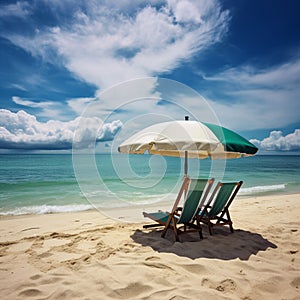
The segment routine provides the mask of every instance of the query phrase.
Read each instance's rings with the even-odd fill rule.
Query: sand
[[[160,237],[161,229],[144,230],[141,223],[122,223],[128,214],[128,210],[121,210],[114,213],[121,219],[115,220],[108,218],[96,211],[73,213],[32,216],[4,217],[0,218],[0,299],[246,299],[300,299],[300,195],[294,194],[236,199],[231,208],[231,213],[234,224],[235,232],[231,234],[228,228],[216,229],[213,236],[209,236],[207,228],[203,228],[204,240],[200,241],[197,233],[185,234],[180,236],[182,243],[175,242],[173,233],[169,231],[165,239]]]

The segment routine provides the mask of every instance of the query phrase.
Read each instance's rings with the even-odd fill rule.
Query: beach
[[[231,214],[234,224],[235,231],[232,235],[227,227],[214,229],[214,236],[209,236],[207,227],[203,226],[204,239],[200,241],[198,233],[180,234],[181,242],[175,242],[173,231],[169,230],[165,239],[160,237],[161,229],[143,229],[142,225],[150,221],[123,222],[130,213],[127,209],[116,209],[114,220],[95,210],[91,211],[37,215],[3,216],[0,219],[1,242],[0,299],[246,299],[300,299],[300,194],[279,194],[265,196],[237,197],[231,207]],[[157,208],[148,206],[147,210]],[[141,216],[142,208],[137,213]]]
[[[0,93],[1,97],[0,118],[0,300],[127,300],[266,300],[300,300],[300,57],[299,53],[300,37],[300,1],[238,1],[204,0],[116,1],[51,1],[5,0],[0,2]]]

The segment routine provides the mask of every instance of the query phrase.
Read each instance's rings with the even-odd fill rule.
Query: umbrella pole
[[[187,181],[188,175],[188,151],[185,151],[185,155],[184,168],[184,183],[186,179]],[[184,193],[184,197],[186,200],[187,194],[187,189],[185,189]]]
[[[184,168],[184,177],[187,177],[188,175],[188,151],[185,151],[185,155]]]
[[[188,151],[185,151],[185,155],[184,170],[184,177],[187,178],[188,176]],[[189,121],[189,116],[185,116],[185,121]]]

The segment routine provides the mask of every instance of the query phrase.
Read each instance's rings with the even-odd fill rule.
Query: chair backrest
[[[238,182],[234,182],[226,183],[219,182],[216,187],[211,197],[210,203],[213,203],[211,207],[212,208],[208,210],[208,215],[211,217],[217,216],[225,207],[228,208],[235,197],[243,182],[242,181]]]
[[[192,220],[198,209],[199,204],[201,199],[202,199],[207,196],[211,188],[214,181],[214,179],[191,179],[191,180],[181,215],[177,223],[181,223],[186,224]]]

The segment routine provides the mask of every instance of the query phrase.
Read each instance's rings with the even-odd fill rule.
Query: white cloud
[[[27,106],[35,108],[46,108],[52,106],[56,105],[55,104],[54,102],[47,101],[41,102],[37,102],[29,100],[26,100],[16,96],[13,96],[12,99],[14,103],[24,106]]]
[[[9,86],[12,88],[27,92],[28,92],[28,89],[22,85],[19,84],[15,84],[13,83]]]
[[[75,133],[74,147],[79,148],[85,148],[92,147],[96,141],[111,141],[123,124],[119,121],[115,121],[111,123],[103,124],[101,120],[95,117],[91,118],[80,118],[80,117],[68,122],[64,122],[51,120],[45,123],[37,121],[36,117],[27,113],[22,110],[16,113],[1,108],[0,113],[0,149],[53,150],[59,150],[72,149],[73,138]]]
[[[28,17],[29,14],[30,16],[30,6],[28,2],[24,1],[18,1],[17,3],[0,6],[0,17],[15,17],[24,18]]]
[[[229,69],[212,77],[205,78],[211,89],[217,90],[220,96],[212,98],[209,101],[215,110],[223,124],[235,129],[242,130],[268,129],[273,128],[281,128],[291,124],[299,122],[300,100],[300,57],[287,63],[264,69],[252,66],[242,66]]]
[[[83,113],[87,106],[95,100],[95,98],[85,97],[81,98],[75,98],[67,100],[67,103],[70,108],[79,115]]]
[[[65,114],[64,104],[60,103],[61,102],[49,101],[34,101],[26,99],[23,99],[19,97],[13,95],[12,100],[13,102],[19,105],[32,108],[38,110],[38,115],[41,117],[51,118],[55,117],[57,119],[63,120],[67,118]]]
[[[88,82],[95,84],[102,89],[122,81],[140,77],[155,75],[170,71],[177,67],[184,61],[189,59],[197,52],[215,43],[227,30],[229,19],[227,11],[222,12],[218,1],[202,1],[201,5],[196,1],[181,0],[176,2],[172,1],[153,1],[154,5],[145,3],[138,5],[135,11],[128,0],[121,7],[121,11],[114,5],[114,9],[110,9],[112,5],[108,1],[102,2],[90,1],[86,2],[85,12],[78,7],[78,11],[67,25],[63,25],[44,31],[36,31],[35,36],[30,38],[18,35],[7,36],[12,42],[36,56],[40,55],[46,60],[60,60],[67,68],[77,76]]]
[[[66,67],[77,77],[94,84],[99,88],[95,95],[99,101],[89,98],[68,99],[66,108],[55,106],[50,100],[43,103],[18,98],[15,102],[36,109],[38,116],[63,119],[65,113],[71,111],[81,115],[87,106],[90,116],[94,116],[104,120],[112,111],[127,114],[127,119],[146,112],[156,112],[162,115],[182,116],[182,111],[178,112],[178,107],[170,111],[170,106],[157,106],[160,96],[156,89],[156,79],[149,79],[147,83],[142,86],[135,85],[119,89],[113,89],[109,92],[105,89],[117,83],[142,77],[155,76],[172,70],[185,61],[191,59],[193,55],[217,42],[227,31],[229,20],[228,11],[222,11],[219,1],[215,0],[200,1],[194,0],[157,0],[142,2],[137,0],[117,2],[107,0],[100,3],[96,1],[44,1],[45,5],[50,5],[49,9],[57,14],[72,13],[73,17],[66,23],[62,23],[55,27],[45,29],[39,28],[31,38],[25,35],[6,35],[7,39],[36,56],[40,56],[45,60],[56,64],[60,62]]]
[[[168,4],[175,17],[178,22],[190,23],[191,22],[195,24],[205,24],[205,19],[207,14],[214,14],[213,10],[219,10],[219,5],[217,1],[203,1],[183,0],[168,0]]]
[[[28,99],[24,99],[13,95],[12,100],[13,102],[21,106],[28,107],[32,109],[36,109],[37,111],[36,115],[40,117],[54,118],[54,116],[56,120],[63,120],[70,119],[69,115],[72,111],[77,115],[81,115],[88,106],[90,104],[94,102],[97,98],[88,97],[74,98],[66,100],[67,106],[63,103],[55,101],[43,100],[45,101],[33,101]]]
[[[115,138],[114,137],[120,129],[122,126],[122,122],[119,120],[117,120],[110,123],[103,124],[98,134],[97,141],[102,142],[107,141],[111,141]]]
[[[300,149],[300,129],[296,129],[293,133],[288,134],[284,137],[281,131],[274,131],[270,132],[270,136],[260,141],[261,140],[254,139],[250,141],[255,144],[260,150],[271,151],[299,151]]]
[[[216,81],[224,81],[238,83],[240,87],[249,87],[261,86],[274,88],[279,87],[277,88],[286,87],[287,90],[290,86],[294,86],[295,84],[299,84],[300,80],[299,76],[300,72],[300,59],[296,58],[291,61],[264,69],[258,69],[257,67],[249,65],[245,65],[240,67],[232,68],[228,69],[221,73],[211,78],[206,78]]]
[[[116,85],[97,94],[97,101],[91,102],[84,115],[91,115],[102,116],[104,119],[108,114],[112,112],[116,113],[120,110],[121,111],[125,110],[129,117],[136,114],[148,112],[149,113],[157,101],[161,99],[161,94],[157,91],[158,79],[151,77],[134,80],[130,80]],[[153,101],[149,101],[149,99],[156,99]]]

